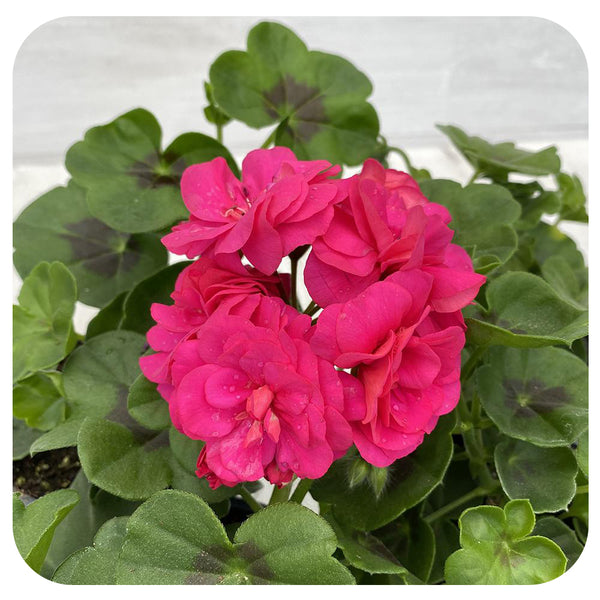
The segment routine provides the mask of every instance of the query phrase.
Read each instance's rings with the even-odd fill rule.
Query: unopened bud
[[[381,496],[387,484],[389,471],[387,467],[380,468],[370,465],[369,478],[369,482],[374,492],[377,499]]]
[[[351,489],[361,484],[369,475],[371,465],[362,459],[361,457],[357,456],[351,464],[349,471],[349,485]]]

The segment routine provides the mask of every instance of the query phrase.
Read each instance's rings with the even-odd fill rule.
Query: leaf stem
[[[394,152],[401,156],[404,162],[409,173],[413,172],[414,168],[408,156],[405,151],[398,147],[392,146],[387,146],[388,152]]]
[[[261,146],[260,148],[263,149],[267,149],[271,144],[274,141],[277,130],[277,128],[275,128]]]
[[[441,517],[444,516],[453,510],[473,499],[485,496],[489,494],[491,490],[480,486],[474,489],[430,514],[424,517],[424,521],[429,524],[437,520]]]
[[[480,170],[476,170],[473,174],[471,178],[469,180],[466,185],[469,185],[475,182],[476,180],[482,173]]]
[[[244,499],[253,512],[255,513],[262,510],[262,506],[252,495],[245,487],[241,486],[240,492],[240,496]]]
[[[461,381],[463,382],[467,380],[471,375],[478,363],[481,358],[487,350],[487,346],[478,346],[471,354],[469,358],[462,369],[461,376]]]
[[[304,498],[312,485],[314,480],[310,479],[302,479],[299,483],[295,490],[290,498],[290,501],[295,502],[301,504]]]
[[[216,133],[217,141],[222,144],[223,142],[223,125],[220,123],[216,123]]]
[[[306,314],[310,316],[314,315],[320,308],[312,299],[310,303],[308,306],[303,312],[303,314]]]
[[[580,494],[589,493],[589,485],[581,485],[576,488],[576,492],[575,493],[576,495]]]
[[[280,488],[274,485],[271,497],[269,501],[269,506],[276,503],[279,503],[288,501],[290,491],[291,487],[291,481]]]

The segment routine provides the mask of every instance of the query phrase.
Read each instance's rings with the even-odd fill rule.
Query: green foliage
[[[66,164],[73,180],[42,195],[20,214],[14,225],[15,267],[25,279],[14,314],[13,459],[76,445],[82,468],[69,489],[50,493],[26,507],[14,496],[15,540],[26,561],[44,577],[68,584],[269,583],[298,584],[526,584],[552,580],[577,561],[587,537],[589,519],[588,348],[588,269],[576,243],[558,229],[562,220],[587,222],[586,197],[579,177],[562,171],[556,147],[527,152],[508,142],[493,144],[451,126],[439,126],[474,169],[467,185],[433,178],[427,168],[414,168],[405,152],[380,135],[377,114],[368,100],[373,88],[368,78],[344,58],[308,49],[293,32],[279,24],[264,22],[250,30],[246,51],[228,51],[216,58],[204,87],[206,120],[216,127],[216,140],[200,133],[184,133],[163,150],[160,125],[150,112],[138,108],[91,130],[68,151]],[[260,482],[213,488],[195,473],[204,442],[188,438],[172,426],[168,403],[141,373],[138,359],[149,352],[145,334],[152,325],[151,304],[169,304],[178,275],[190,262],[167,265],[167,253],[159,240],[174,223],[188,216],[178,188],[185,167],[223,156],[236,176],[239,169],[222,142],[224,126],[235,119],[256,128],[272,126],[264,146],[288,145],[299,158],[354,165],[372,156],[386,165],[389,152],[399,154],[429,200],[448,208],[455,242],[469,252],[476,270],[488,278],[474,302],[463,310],[468,328],[461,373],[461,397],[457,409],[444,417],[414,452],[382,469],[369,464],[352,447],[319,481],[304,480],[275,491],[267,509],[250,496]],[[74,333],[72,320],[76,300],[100,308],[83,337]],[[298,505],[309,489],[322,517]]]
[[[79,499],[78,493],[73,490],[57,490],[42,497],[28,505],[24,506],[18,493],[13,494],[13,530],[15,542],[20,554],[32,569],[39,573],[56,528],[77,503]]]
[[[115,583],[117,559],[126,534],[127,517],[115,517],[101,526],[94,539],[93,546],[78,551],[68,557],[58,568],[54,574],[53,581],[64,584],[86,585],[87,584],[106,585]]]
[[[289,146],[300,160],[328,159],[332,162],[353,165],[360,163],[376,151],[379,128],[378,118],[374,109],[366,100],[372,92],[372,86],[368,78],[345,59],[331,54],[308,50],[305,45],[292,31],[277,23],[263,22],[255,26],[248,35],[247,51],[228,51],[219,56],[211,66],[210,79],[214,96],[219,106],[230,116],[255,128],[276,125],[274,144]]]
[[[334,517],[342,524],[346,524],[358,530],[366,531],[376,529],[393,520],[426,497],[441,481],[451,459],[453,448],[450,434],[455,423],[455,418],[453,414],[441,418],[436,428],[424,441],[415,452],[393,463],[389,468],[389,483],[378,498],[375,492],[366,482],[359,486],[350,487],[348,477],[349,461],[344,459],[335,462],[324,477],[316,481],[311,490],[312,496],[319,501],[332,504]]]
[[[508,173],[518,173],[536,176],[552,174],[557,174],[560,169],[560,160],[558,156],[556,147],[552,146],[537,152],[529,152],[515,147],[514,143],[508,142],[492,144],[477,136],[469,136],[459,128],[451,125],[437,125],[438,129],[448,137],[454,145],[473,166],[480,173],[493,179],[502,181],[506,180]]]
[[[507,435],[541,446],[563,446],[571,444],[587,429],[588,417],[588,392],[587,383],[588,369],[584,362],[568,351],[557,348],[519,349],[497,347],[491,349],[488,363],[477,371],[477,388],[484,409],[501,431]]]
[[[511,499],[528,498],[535,513],[556,512],[566,509],[575,494],[576,488],[575,478],[577,474],[577,463],[570,448],[543,448],[518,440],[506,439],[496,447],[494,455],[496,469],[506,495]]]
[[[71,181],[66,187],[58,187],[40,197],[24,210],[14,224],[15,266],[22,278],[26,277],[42,256],[51,261],[59,261],[67,266],[76,279],[79,292],[79,300],[89,305],[101,307],[122,291],[129,289],[139,281],[166,264],[168,254],[156,234],[143,234],[131,235],[116,231],[92,215],[87,207],[85,190]]]
[[[454,181],[433,179],[421,182],[421,189],[430,201],[446,206],[452,216],[451,227],[457,232],[453,241],[467,250],[473,259],[474,268],[481,273],[487,273],[506,262],[517,249],[517,235],[514,226],[521,212],[519,205],[505,188],[498,185],[471,184],[464,188]]]
[[[466,510],[459,519],[461,549],[450,555],[446,562],[446,582],[450,584],[532,584],[545,582],[560,576],[566,569],[566,558],[559,546],[545,537],[530,534],[534,528],[535,518],[532,508],[527,500],[513,500],[503,508],[491,506],[480,506]]]
[[[191,494],[175,490],[159,492],[144,504],[130,517],[124,543],[117,562],[117,584],[225,584],[238,583],[323,584],[348,584],[354,582],[350,572],[331,556],[337,545],[334,532],[323,519],[311,511],[292,503],[275,505],[258,512],[242,524],[231,543],[219,519],[202,500]]]
[[[66,156],[66,166],[75,183],[85,188],[88,207],[91,214],[111,228],[121,232],[140,233],[161,229],[188,217],[179,192],[179,182],[182,172],[188,165],[208,161],[220,156],[226,159],[232,169],[237,170],[235,163],[226,148],[210,137],[197,133],[186,133],[174,140],[165,150],[161,149],[162,130],[155,117],[149,111],[139,108],[122,115],[108,124],[92,128],[86,132],[84,139],[70,148]]]
[[[77,297],[77,292],[75,280],[67,268],[59,262],[40,262],[24,280],[18,299],[20,304],[13,307],[13,381],[18,381],[39,370],[51,368],[61,361],[74,347],[76,340],[72,322],[72,318]]]

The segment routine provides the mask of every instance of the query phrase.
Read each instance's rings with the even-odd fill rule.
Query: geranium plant
[[[148,111],[138,108],[87,132],[65,155],[70,181],[35,200],[15,221],[13,262],[24,281],[14,313],[14,446],[15,474],[14,532],[17,548],[31,568],[56,582],[76,584],[182,584],[253,583],[336,584],[539,583],[558,577],[577,560],[587,536],[587,269],[575,243],[557,228],[561,220],[588,221],[580,179],[562,171],[556,147],[529,153],[510,143],[492,144],[450,125],[438,127],[474,169],[468,185],[432,177],[381,136],[368,78],[342,57],[309,50],[295,34],[281,25],[264,21],[249,31],[247,51],[226,51],[211,65],[205,113],[217,136],[186,132],[164,148],[159,123]],[[249,150],[239,166],[223,144],[224,129],[231,119],[271,131],[261,149]],[[100,309],[84,332],[75,332],[72,320],[76,300]],[[388,167],[392,153],[404,159],[406,172]],[[273,488],[267,507],[256,498],[258,488]]]

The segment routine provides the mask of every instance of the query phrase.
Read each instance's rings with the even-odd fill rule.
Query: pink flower
[[[243,161],[241,182],[233,175],[224,159],[219,157],[209,162],[190,166],[184,171],[181,182],[181,190],[184,202],[191,214],[190,219],[177,225],[162,239],[165,246],[174,254],[184,254],[191,258],[201,255],[217,255],[242,251],[252,264],[263,273],[270,274],[276,270],[282,258],[298,247],[312,242],[326,231],[333,216],[333,205],[337,200],[338,186],[328,178],[339,172],[339,167],[332,167],[328,161],[298,161],[291,150],[283,147],[251,151]]]
[[[463,307],[473,299],[486,278],[473,272],[472,263],[467,253],[458,246],[450,243],[454,233],[446,226],[451,217],[445,207],[428,201],[421,193],[416,182],[405,173],[383,168],[377,161],[370,159],[365,162],[362,173],[345,181],[346,198],[335,207],[334,217],[328,230],[315,241],[305,269],[305,283],[314,301],[322,307],[349,300],[372,284],[397,271],[418,268],[432,275],[433,279],[430,301],[433,309],[442,312],[452,312]]]
[[[434,313],[427,301],[432,292],[435,276],[418,270],[395,272],[384,281],[374,283],[357,297],[343,304],[333,304],[325,309],[319,318],[310,344],[315,353],[343,368],[357,367],[357,378],[363,384],[364,392],[354,387],[354,397],[347,396],[345,415],[352,424],[354,442],[365,460],[381,468],[415,450],[422,441],[425,434],[433,430],[439,416],[451,411],[457,404],[460,392],[460,355],[464,342],[464,322],[460,312]]]
[[[215,259],[202,257],[182,270],[177,279],[174,291],[171,296],[174,301],[173,305],[153,304],[150,312],[157,324],[148,331],[147,338],[149,344],[157,353],[140,358],[140,364],[143,372],[148,379],[157,383],[159,392],[168,400],[172,389],[171,372],[171,360],[173,352],[183,340],[194,338],[199,327],[207,320],[208,316],[218,309],[230,313],[245,316],[252,315],[259,303],[259,295],[279,296],[289,296],[289,274],[265,276],[253,268],[242,265],[240,258],[234,255],[220,255]]]
[[[353,378],[345,373],[339,374],[331,363],[315,355],[306,339],[311,323],[310,317],[298,313],[280,299],[256,294],[258,302],[249,318],[217,310],[192,335],[180,340],[170,355],[171,390],[168,396],[171,418],[177,429],[190,438],[207,442],[198,460],[198,476],[206,476],[212,487],[266,478],[280,485],[290,480],[294,473],[302,478],[320,478],[335,459],[343,455],[352,442],[351,428],[344,417],[344,385],[351,386]]]

